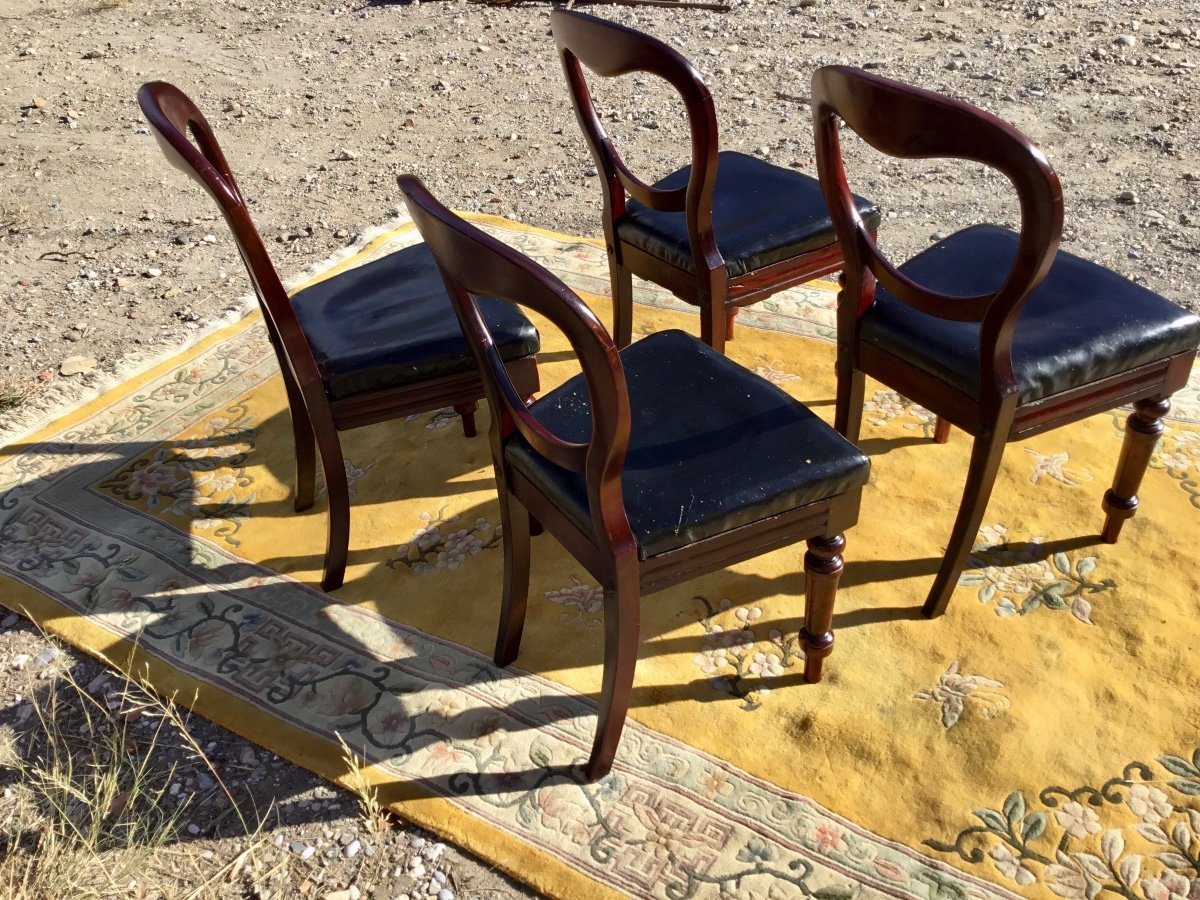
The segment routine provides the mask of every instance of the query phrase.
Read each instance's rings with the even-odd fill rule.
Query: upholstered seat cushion
[[[718,167],[713,199],[713,231],[730,279],[780,261],[834,244],[836,235],[817,179],[738,152],[726,151],[718,154]],[[619,239],[694,275],[696,268],[688,238],[686,214],[653,210],[632,200],[615,226]],[[658,188],[675,189],[686,186],[692,170],[689,164],[655,183]],[[873,229],[877,227],[881,216],[875,204],[856,196],[856,202],[865,222]]]
[[[1017,318],[1012,345],[1013,368],[1018,384],[1019,403],[1025,404],[1195,348],[1200,344],[1200,319],[1175,304],[1103,267],[1060,250],[1047,277],[1029,299]],[[879,287],[874,304],[862,318],[860,338],[979,398],[979,325],[945,320],[914,311]],[[997,290],[1010,270],[1017,250],[1018,235],[994,225],[980,225],[956,232],[898,268],[921,285],[955,296],[981,295]]]
[[[418,244],[362,266],[344,272],[295,294],[291,300],[302,328],[311,345],[331,400],[471,371],[476,367],[435,263],[425,244]],[[540,339],[535,328],[516,306],[490,298],[482,298],[479,304],[503,359],[512,360],[538,352]]]
[[[800,403],[770,383],[719,354],[699,340],[678,330],[657,333],[621,351],[632,416],[630,443],[622,479],[624,506],[643,559],[863,485],[870,466],[864,455]],[[583,475],[560,468],[542,458],[517,432],[505,446],[505,459],[549,496],[586,534],[592,527]],[[532,405],[537,419],[563,439],[584,443],[591,438],[591,420],[586,387],[580,374]]]

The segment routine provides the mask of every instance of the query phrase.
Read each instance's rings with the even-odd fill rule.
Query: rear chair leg
[[[476,436],[475,413],[478,408],[478,404],[475,400],[468,403],[456,404],[453,407],[454,411],[461,417],[464,436],[470,438]]]
[[[844,566],[842,556],[845,546],[844,534],[837,534],[830,537],[818,537],[807,541],[808,551],[803,559],[806,576],[805,597],[805,621],[800,633],[805,652],[805,680],[810,683],[820,682],[824,658],[830,654],[833,646],[832,620],[837,589]]]
[[[1139,400],[1134,403],[1134,412],[1128,417],[1122,449],[1112,487],[1105,493],[1102,504],[1106,517],[1102,533],[1103,543],[1116,543],[1125,520],[1133,517],[1139,505],[1137,493],[1154,450],[1164,429],[1162,418],[1171,409],[1169,398]]]

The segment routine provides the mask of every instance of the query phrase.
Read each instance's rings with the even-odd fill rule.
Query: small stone
[[[455,900],[455,895],[453,891],[447,888],[441,888],[437,894],[437,900]]]
[[[357,159],[357,154],[347,149],[342,149],[335,155],[334,159],[338,161],[351,161]]]
[[[1132,47],[1136,46],[1137,40],[1134,36],[1122,34],[1115,37],[1113,43],[1119,46],[1126,47]]]
[[[360,900],[361,892],[357,886],[352,884],[348,887],[347,892],[350,900]]]
[[[361,849],[361,844],[357,839],[353,840],[344,847],[343,854],[348,859],[356,856]]]
[[[1127,190],[1118,194],[1115,199],[1119,203],[1127,205],[1136,205],[1138,202],[1138,195],[1133,191]]]
[[[299,857],[302,861],[306,861],[312,858],[316,852],[316,848],[311,845],[308,845],[300,852]]]
[[[180,295],[183,293],[182,289],[176,286],[168,289],[161,294],[162,299],[166,299],[168,300]]]
[[[194,835],[198,835],[201,831],[200,827],[193,823],[189,823],[186,829],[189,834]]]
[[[43,668],[51,663],[60,655],[60,651],[53,647],[49,647],[39,652],[33,661],[34,665],[39,669]]]
[[[300,841],[292,841],[289,845],[289,850],[296,854],[302,853],[308,845],[304,842]]]
[[[32,99],[32,103],[34,107],[39,109],[43,108],[48,104],[45,98],[35,96]]]
[[[71,376],[89,373],[97,369],[98,363],[94,357],[80,356],[72,356],[64,360],[60,365],[59,370],[59,374],[65,376]]]
[[[104,58],[107,54],[103,50],[97,49],[93,49],[83,53],[83,58],[88,60]]]
[[[19,653],[13,657],[10,663],[12,669],[19,672],[30,660],[32,658],[30,654],[24,653]]]

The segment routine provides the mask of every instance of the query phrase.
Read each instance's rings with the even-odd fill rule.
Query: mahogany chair
[[[417,226],[438,262],[454,305],[482,370],[493,414],[490,435],[501,506],[505,554],[505,584],[495,660],[501,667],[515,660],[522,635],[529,578],[531,514],[597,579],[604,592],[605,650],[598,730],[586,771],[590,779],[600,778],[611,768],[630,699],[639,640],[640,596],[807,538],[805,623],[800,633],[806,651],[805,678],[816,683],[832,646],[833,603],[842,567],[843,531],[856,521],[860,494],[870,469],[866,457],[800,403],[695,338],[677,330],[656,333],[618,352],[608,332],[587,306],[552,274],[448,212],[414,176],[402,176],[399,182]],[[526,408],[484,324],[476,298],[480,294],[523,304],[547,317],[565,334],[583,371]]]
[[[295,510],[311,508],[315,493],[315,450],[320,453],[328,500],[328,534],[322,587],[331,591],[343,583],[349,540],[349,490],[338,432],[451,405],[461,415],[466,436],[475,435],[473,414],[485,390],[429,252],[420,244],[334,276],[289,297],[252,222],[245,201],[207,121],[185,93],[165,82],[150,82],[140,88],[139,104],[169,162],[198,182],[218,204],[233,235],[256,292],[283,377],[291,413],[297,460]],[[539,389],[536,360],[540,337],[528,319],[508,305],[485,300],[485,315],[517,391],[529,397]]]
[[[848,67],[824,67],[813,74],[812,93],[819,174],[846,259],[838,316],[836,428],[851,440],[858,441],[866,375],[877,379],[939,416],[934,440],[945,442],[952,424],[975,436],[965,489],[946,553],[923,610],[931,618],[944,612],[976,536],[1007,442],[1025,438],[1125,404],[1133,403],[1114,482],[1104,496],[1103,542],[1116,542],[1123,523],[1138,509],[1137,492],[1170,406],[1168,397],[1185,384],[1200,340],[1200,319],[1146,289],[1098,265],[1058,250],[1063,214],[1060,182],[1041,151],[1012,126],[973,106]],[[896,268],[881,254],[848,189],[839,146],[839,120],[883,154],[903,158],[957,158],[991,166],[1010,179],[1020,204],[1020,232],[992,225],[977,225],[958,231]]]
[[[632,274],[659,285],[700,310],[702,339],[720,352],[731,335],[736,310],[788,288],[843,268],[843,257],[816,178],[734,151],[718,152],[718,131],[713,101],[699,73],[685,57],[663,42],[632,29],[584,14],[557,9],[551,12],[551,23],[577,117],[604,185],[604,226],[614,303],[614,334],[618,347],[628,346],[632,332]],[[691,163],[650,185],[640,179],[625,164],[595,111],[582,67],[608,78],[641,71],[663,78],[681,94],[691,131]],[[881,216],[875,204],[856,197],[857,210],[873,232]]]

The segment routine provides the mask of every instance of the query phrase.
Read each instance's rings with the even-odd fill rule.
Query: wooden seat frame
[[[856,522],[861,488],[815,502],[643,560],[628,522],[622,491],[622,472],[630,438],[631,416],[623,365],[613,339],[591,310],[554,275],[447,211],[413,175],[399,180],[414,220],[441,266],[448,290],[483,371],[492,413],[490,435],[504,531],[505,583],[495,657],[497,665],[506,666],[516,659],[524,626],[530,569],[530,521],[531,513],[598,582],[603,589],[605,639],[603,681],[599,704],[599,725],[586,770],[588,779],[599,779],[611,769],[629,704],[639,643],[639,606],[641,596],[807,538],[805,623],[799,632],[806,652],[805,679],[819,681],[823,660],[831,652],[833,603],[843,566],[844,530]],[[588,390],[593,430],[588,443],[568,443],[546,429],[528,409],[503,368],[472,296],[481,294],[521,303],[549,319],[567,338],[579,361]],[[505,461],[504,443],[517,431],[538,454],[558,466],[585,475],[592,527],[581,530],[539,487]]]
[[[1170,406],[1169,395],[1185,385],[1196,351],[1183,352],[1028,403],[1019,404],[1012,362],[1012,336],[1023,305],[1050,270],[1058,248],[1063,216],[1061,182],[1040,150],[1011,125],[971,105],[848,67],[830,66],[815,71],[811,84],[819,175],[847,262],[838,307],[836,428],[851,441],[859,440],[866,375],[877,379],[938,416],[934,441],[945,442],[952,424],[975,436],[962,500],[946,552],[923,609],[930,618],[944,612],[973,545],[1007,444],[1132,402],[1115,479],[1104,496],[1102,541],[1112,543],[1138,506],[1137,492]],[[984,164],[1004,174],[1016,190],[1021,218],[1017,257],[1005,283],[992,293],[966,298],[947,296],[917,284],[899,271],[884,257],[856,212],[843,166],[839,140],[839,120],[881,153],[900,158],[955,158]],[[862,317],[873,304],[877,282],[898,300],[932,317],[980,323],[980,387],[978,399],[911,363],[859,339]]]
[[[194,103],[179,89],[162,81],[143,84],[137,100],[169,162],[199,183],[216,202],[232,232],[258,298],[269,337],[278,359],[290,408],[296,455],[296,491],[294,507],[297,512],[309,509],[315,501],[315,450],[320,454],[328,501],[328,529],[322,588],[329,591],[342,585],[348,557],[350,517],[349,489],[338,432],[449,406],[462,416],[464,435],[475,435],[474,413],[485,392],[477,370],[431,379],[405,386],[369,391],[338,399],[331,398],[311,347],[262,240],[251,219],[244,198],[208,123]],[[527,397],[538,391],[537,359],[530,355],[506,364],[518,389]]]
[[[780,291],[836,271],[844,265],[842,250],[836,242],[730,279],[713,229],[712,206],[718,166],[718,129],[713,100],[699,73],[685,57],[662,41],[624,26],[578,12],[556,9],[551,12],[551,23],[576,115],[603,184],[603,222],[614,304],[614,336],[618,347],[628,346],[632,336],[632,274],[660,285],[684,301],[699,307],[702,339],[720,352],[733,334],[733,322],[737,310]],[[691,139],[691,172],[687,187],[664,191],[642,181],[626,166],[596,112],[583,70],[585,66],[600,77],[616,77],[642,71],[665,79],[681,96],[689,124]],[[619,239],[615,226],[626,210],[627,195],[652,210],[685,214],[695,273],[689,272]]]

